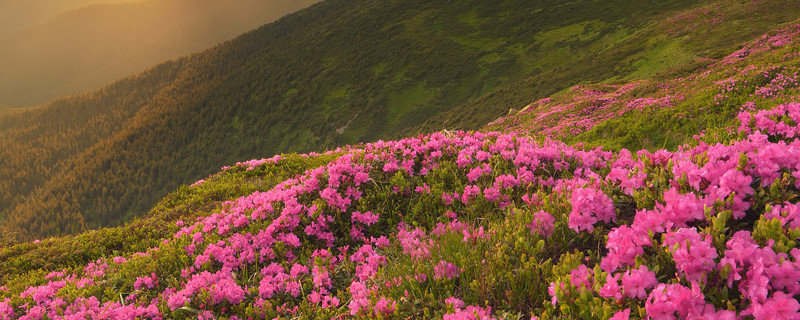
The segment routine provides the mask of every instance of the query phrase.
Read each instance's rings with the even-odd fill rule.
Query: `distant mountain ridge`
[[[23,239],[75,232],[119,223],[143,214],[169,191],[238,161],[281,153],[321,150],[340,145],[453,128],[476,129],[514,109],[584,82],[676,74],[697,67],[704,59],[719,58],[737,49],[740,44],[797,17],[798,4],[788,1],[765,1],[754,16],[748,7],[722,1],[643,2],[624,6],[610,2],[578,1],[566,5],[557,0],[531,6],[530,1],[510,0],[489,4],[482,1],[404,1],[328,0],[206,51],[157,66],[140,75],[126,79],[93,93],[63,98],[35,108],[0,112],[0,156],[10,161],[0,169],[0,208],[3,218],[3,231]],[[711,28],[691,24],[720,16],[726,18]],[[677,25],[691,27],[670,32]]]
[[[50,20],[27,28],[0,39],[0,104],[17,107],[41,104],[60,96],[91,91],[110,82],[139,72],[157,63],[206,49],[319,1],[315,0],[149,0],[131,3],[97,3],[66,12]]]
[[[0,2],[0,40],[10,35],[21,30],[37,24],[43,23],[67,12],[94,4],[121,3],[143,1],[141,0],[72,0],[68,1],[60,0],[4,0]]]

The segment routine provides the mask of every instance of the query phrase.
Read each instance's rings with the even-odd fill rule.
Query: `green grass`
[[[770,73],[774,76],[781,73],[791,76],[800,66],[795,53],[798,49],[794,44],[781,47],[772,47],[751,54],[741,61],[727,65],[713,60],[697,61],[700,57],[688,55],[686,48],[674,40],[656,37],[645,45],[655,49],[635,59],[629,76],[622,79],[615,77],[593,84],[584,84],[579,88],[562,90],[551,96],[552,102],[532,106],[532,110],[507,118],[519,123],[510,128],[502,124],[488,126],[486,130],[520,130],[538,135],[539,131],[569,123],[563,121],[574,114],[580,114],[584,120],[598,119],[611,114],[610,119],[597,122],[588,130],[581,129],[578,135],[564,130],[552,135],[569,143],[584,143],[588,147],[602,147],[608,150],[618,150],[624,148],[631,150],[647,149],[652,151],[665,148],[673,150],[682,145],[692,142],[694,135],[703,132],[713,136],[716,141],[724,141],[736,136],[735,132],[725,130],[737,124],[736,116],[744,104],[751,103],[760,109],[770,108],[780,104],[793,101],[800,92],[800,88],[789,86],[779,90],[773,97],[761,97],[755,94],[759,88],[767,85],[772,78],[764,78],[770,67],[778,68]],[[669,98],[670,106],[658,104],[642,111],[627,109],[626,105],[634,100],[646,98],[658,99]],[[738,82],[733,92],[722,92],[721,83],[735,78]],[[610,106],[599,111],[586,111],[604,99],[611,99]],[[543,120],[537,118],[540,113],[544,113],[560,109]],[[584,89],[604,93],[599,96],[584,95]],[[624,86],[631,86],[627,93],[615,94]],[[641,78],[651,78],[642,82]]]
[[[655,38],[651,43],[645,44],[652,49],[647,50],[640,56],[632,57],[633,61],[631,65],[634,71],[627,75],[625,79],[642,79],[651,78],[660,72],[689,64],[702,58],[696,54],[688,50],[679,42],[664,38]]]
[[[388,63],[384,62],[382,62],[377,64],[372,67],[372,71],[376,77],[379,77],[385,74],[385,72],[388,66]]]
[[[540,1],[415,1],[328,0],[205,52],[155,67],[146,73],[120,82],[98,92],[66,99],[1,121],[14,126],[0,142],[0,158],[9,159],[7,168],[0,168],[0,215],[8,216],[3,227],[30,238],[119,225],[130,215],[141,216],[168,191],[205,175],[228,163],[281,153],[319,151],[350,143],[402,137],[446,129],[477,129],[500,116],[575,85],[678,72],[697,64],[696,58],[720,56],[782,23],[796,19],[800,11],[795,1],[769,0],[758,7],[758,14],[746,14],[748,8],[728,1],[638,1]],[[686,20],[683,13],[709,9],[720,10],[724,19],[710,27],[704,20]],[[49,125],[38,126],[32,119],[40,119]]]
[[[42,239],[40,244],[26,243],[0,246],[0,286],[15,282],[15,279],[29,277],[31,273],[45,273],[69,267],[85,265],[102,257],[129,255],[135,252],[145,252],[148,248],[156,246],[180,229],[174,223],[180,219],[189,223],[196,218],[218,212],[221,204],[258,191],[266,191],[282,181],[296,176],[306,171],[326,164],[339,155],[324,155],[313,157],[303,157],[295,155],[287,155],[285,159],[276,164],[264,164],[252,170],[236,167],[207,178],[205,183],[195,187],[183,186],[172,192],[151,209],[146,217],[135,219],[119,227],[99,229],[73,236]]]
[[[537,37],[537,41],[543,49],[551,49],[556,47],[560,47],[565,43],[581,41],[588,41],[593,40],[600,35],[599,30],[606,26],[604,22],[596,20],[586,21],[542,32]]]
[[[654,19],[649,21],[633,21],[608,13],[605,19],[562,20],[561,26],[538,31],[536,40],[524,43],[509,42],[504,56],[515,58],[513,69],[524,73],[522,77],[509,76],[507,82],[501,83],[492,91],[472,99],[456,108],[434,116],[419,128],[422,132],[446,129],[475,129],[505,115],[510,108],[520,109],[529,104],[580,84],[627,82],[636,79],[672,79],[687,75],[708,64],[708,59],[719,59],[738,49],[744,44],[779,26],[795,20],[800,11],[800,4],[788,0],[765,1],[756,9],[737,3],[725,1],[706,1],[671,11],[654,14]],[[410,134],[416,131],[407,130],[400,133]],[[630,10],[649,10],[644,8],[630,8]],[[546,44],[551,50],[540,50]],[[717,19],[712,23],[706,19]],[[703,15],[707,10],[712,14]]]
[[[394,125],[398,124],[410,113],[417,111],[430,105],[432,101],[438,96],[438,90],[426,87],[426,84],[423,82],[396,94],[390,95],[388,101],[388,112],[387,116],[388,122]]]

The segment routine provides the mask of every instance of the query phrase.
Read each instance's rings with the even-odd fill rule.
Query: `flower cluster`
[[[441,317],[445,319],[494,319],[502,315],[549,318],[577,318],[600,314],[617,319],[640,318],[663,319],[715,318],[798,319],[800,307],[795,297],[800,295],[800,209],[797,204],[800,192],[800,103],[786,103],[769,110],[740,112],[740,137],[724,144],[699,141],[673,152],[585,149],[549,139],[538,140],[512,133],[442,132],[394,141],[380,141],[341,149],[337,159],[266,189],[221,204],[209,215],[175,221],[179,231],[156,247],[130,255],[106,258],[53,273],[33,274],[34,280],[0,291],[0,319],[85,318],[110,319],[159,318],[368,318]],[[536,113],[540,124],[550,123],[559,113],[582,109],[567,118],[564,126],[553,129],[577,133],[627,111],[670,106],[681,97],[674,95],[646,98],[634,94],[645,82],[599,89],[572,88],[580,97],[567,107]],[[261,166],[286,162],[283,156],[241,163],[222,174],[259,174]],[[553,101],[543,99],[528,110],[545,108]],[[773,46],[787,45],[778,37],[763,40]],[[732,93],[739,83],[719,83]],[[210,181],[194,185],[202,190]]]

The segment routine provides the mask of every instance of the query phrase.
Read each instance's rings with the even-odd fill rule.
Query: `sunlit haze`
[[[5,0],[0,7],[0,105],[23,107],[41,104],[58,97],[93,90],[127,76],[138,73],[160,62],[203,50],[319,1],[312,0],[152,0],[139,2],[127,0],[88,0],[72,1],[38,0],[33,1]]]
[[[44,22],[68,11],[94,4],[109,3],[125,3],[141,1],[144,0],[0,0],[0,39],[4,38],[13,33],[35,24]]]

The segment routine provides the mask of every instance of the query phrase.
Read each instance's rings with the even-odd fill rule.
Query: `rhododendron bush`
[[[203,197],[224,198],[225,189],[245,190],[219,206],[203,205],[201,210],[187,212],[159,232],[143,233],[145,245],[115,245],[121,251],[86,254],[91,263],[51,263],[17,261],[1,270],[36,270],[0,280],[0,319],[532,319],[800,319],[800,112],[796,38],[800,35],[800,25],[792,25],[764,37],[691,76],[664,83],[643,80],[620,85],[573,88],[563,95],[541,100],[518,114],[498,120],[493,126],[512,133],[442,132],[399,140],[356,145],[317,155],[282,156],[241,162],[182,190],[204,190]],[[596,127],[644,113],[670,115],[671,122],[689,119],[707,107],[716,117],[727,117],[717,135],[700,133],[675,151],[605,151],[528,135],[593,134]],[[56,254],[55,241],[47,240],[24,245]],[[752,57],[768,58],[783,65],[753,64]],[[178,197],[176,202],[197,201],[197,197]],[[282,177],[267,184],[258,177]]]
[[[281,183],[266,192],[257,192],[226,203],[214,214],[176,223],[179,232],[146,252],[102,258],[90,264],[53,272],[32,273],[25,281],[10,282],[0,289],[0,319],[125,319],[144,318],[257,319],[340,318],[547,319],[551,318],[676,319],[717,318],[800,319],[800,248],[800,208],[797,204],[800,184],[800,142],[797,138],[800,103],[788,103],[769,110],[740,113],[737,139],[724,144],[697,141],[674,152],[583,150],[557,141],[497,133],[444,132],[396,141],[371,143],[344,149],[338,159]],[[225,171],[258,173],[258,167],[289,160],[277,157],[268,161],[245,162]]]

